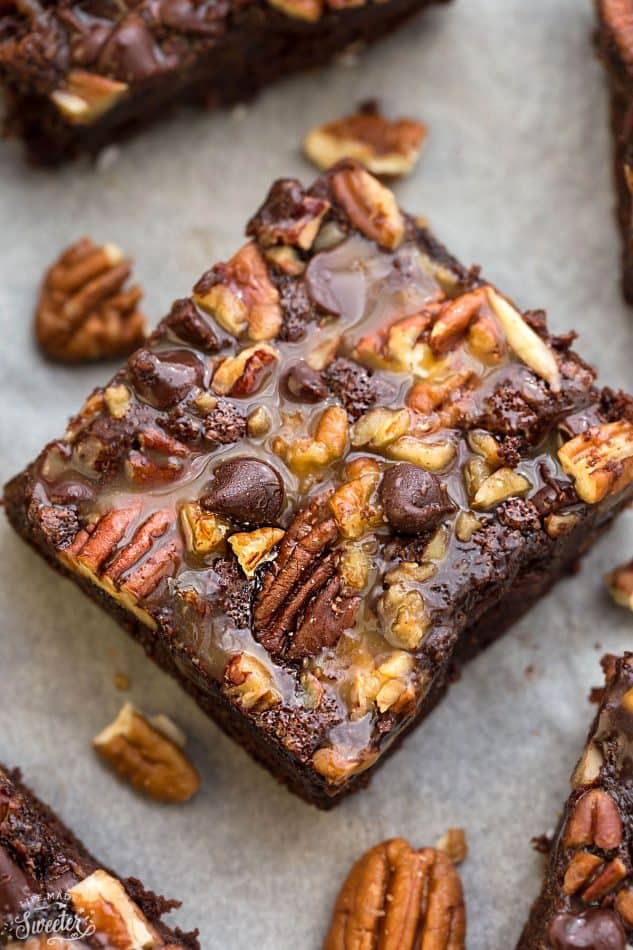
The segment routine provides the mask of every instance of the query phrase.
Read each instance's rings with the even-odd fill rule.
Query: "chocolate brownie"
[[[590,950],[624,950],[633,943],[633,887],[631,857],[633,846],[632,820],[633,814],[631,755],[633,739],[633,653],[627,653],[621,658],[605,657],[606,686],[582,756],[572,776],[572,792],[567,802],[551,851],[542,891],[533,908],[517,950],[573,950],[580,947]]]
[[[622,284],[624,295],[629,303],[633,303],[633,53],[633,3],[629,0],[595,0],[598,22],[596,34],[596,43],[599,55],[606,68],[610,98],[611,126],[614,143],[613,157],[617,202],[617,218],[622,240]]]
[[[405,730],[423,719],[449,683],[456,665],[495,638],[570,569],[633,494],[633,399],[595,386],[593,372],[571,349],[573,335],[550,336],[542,311],[521,312],[475,270],[466,270],[424,229],[400,210],[392,193],[355,162],[343,162],[306,190],[295,180],[278,181],[248,226],[249,240],[230,261],[213,266],[107,385],[94,391],[65,433],[6,487],[6,511],[17,531],[125,625],[159,664],[175,676],[215,720],[295,791],[324,808],[361,785]]]
[[[167,900],[147,890],[135,878],[121,879],[102,867],[50,809],[45,805],[22,783],[19,773],[0,766],[0,945],[14,948],[25,945],[30,948],[56,945],[67,948],[118,948],[122,950],[159,949],[166,950],[201,950],[196,935],[170,929],[160,919],[179,905],[178,901]]]
[[[261,87],[281,76],[323,64],[344,49],[381,38],[418,10],[441,0],[208,0],[4,0],[0,4],[0,82],[7,94],[6,134],[23,138],[34,161],[53,164],[85,151],[94,153],[110,142],[165,114],[171,105],[190,104],[208,107],[225,105],[251,98]]]

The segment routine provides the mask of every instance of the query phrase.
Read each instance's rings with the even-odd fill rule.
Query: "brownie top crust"
[[[577,947],[595,947],[601,950],[626,950],[633,938],[633,892],[631,858],[633,847],[633,653],[627,653],[622,658],[604,657],[606,683],[598,713],[590,731],[586,747],[572,777],[572,791],[553,845],[542,892],[519,944],[519,950],[570,950]]]
[[[180,905],[144,889],[140,882],[132,878],[122,881],[102,868],[60,820],[22,784],[19,773],[0,766],[0,945],[12,948],[26,944],[29,948],[50,945],[45,941],[67,948],[117,948],[121,950],[201,950],[195,934],[185,934],[167,928],[159,918]]]
[[[278,181],[248,227],[249,240],[231,260],[208,271],[108,385],[93,392],[62,438],[50,444],[8,495],[10,509],[18,492],[31,539],[70,571],[91,581],[162,639],[186,677],[242,709],[260,728],[334,789],[368,767],[418,710],[432,686],[445,676],[459,636],[523,576],[548,574],[560,549],[580,550],[586,523],[599,526],[633,489],[633,404],[629,396],[595,388],[593,372],[569,348],[574,335],[549,336],[543,312],[520,312],[475,270],[465,271],[426,231],[399,209],[391,192],[354,162],[344,162],[306,191],[296,180]]]

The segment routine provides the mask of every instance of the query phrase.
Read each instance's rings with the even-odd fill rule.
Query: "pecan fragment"
[[[249,532],[239,532],[229,537],[228,542],[237,558],[240,565],[247,577],[252,577],[258,568],[268,557],[275,546],[284,537],[284,530],[276,528],[265,527]]]
[[[35,316],[35,331],[38,344],[50,359],[65,362],[78,362],[126,356],[142,344],[145,334],[145,319],[137,307],[143,295],[138,286],[125,287],[132,270],[131,263],[125,259],[120,249],[111,243],[96,247],[89,238],[84,238],[63,252],[45,275]]]
[[[607,496],[623,490],[633,479],[633,424],[626,419],[589,428],[564,444],[558,451],[558,457],[565,472],[574,479],[575,488],[579,497],[589,504],[596,504]]]
[[[571,895],[575,893],[589,881],[596,871],[602,864],[602,858],[587,851],[578,851],[573,856],[566,870],[563,883],[563,890],[565,894]]]
[[[293,179],[283,179],[273,185],[263,205],[249,223],[247,233],[257,238],[260,245],[270,247],[280,244],[296,247],[305,251],[311,248],[316,238],[324,216],[331,206],[327,200],[308,195],[299,182]],[[276,263],[280,266],[280,258],[275,258]]]
[[[194,300],[198,306],[213,316],[223,328],[238,338],[245,332],[252,341],[264,341],[273,339],[279,331],[282,321],[282,315],[278,291],[271,281],[266,264],[257,246],[252,242],[243,246],[228,263],[217,266],[203,276],[194,289]]]
[[[348,215],[354,226],[370,239],[390,250],[395,250],[401,243],[404,237],[404,220],[393,194],[359,165],[349,162],[332,176],[332,186],[336,197]]]
[[[441,354],[450,350],[465,332],[473,319],[478,313],[485,300],[485,293],[483,289],[479,288],[445,303],[442,307],[434,323],[428,339],[435,353]]]
[[[262,711],[272,707],[281,701],[281,695],[274,687],[272,676],[264,665],[252,655],[240,652],[229,661],[224,674],[225,682],[224,690],[227,695],[237,701],[245,710]]]
[[[374,847],[356,862],[343,885],[335,906],[332,922],[324,944],[324,950],[354,950],[364,946],[384,950],[463,950],[465,943],[465,913],[461,882],[454,867],[446,855],[431,848],[415,850],[404,839],[392,839]]]
[[[516,353],[534,372],[548,383],[552,392],[559,392],[561,387],[559,367],[553,352],[531,327],[527,323],[515,308],[491,286],[487,286],[486,291],[489,304],[495,316],[500,323],[510,346]]]
[[[115,106],[128,90],[127,84],[98,74],[81,70],[71,70],[66,77],[63,85],[51,93],[50,99],[66,120],[73,125],[90,125]]]
[[[266,0],[272,7],[285,15],[311,23],[317,22],[321,17],[323,10],[323,0]]]
[[[106,938],[109,946],[121,950],[132,950],[132,948],[150,948],[159,946],[160,938],[141,910],[131,898],[121,882],[104,870],[98,869],[68,890],[75,911],[88,923],[87,931]]]
[[[627,868],[619,856],[608,863],[604,868],[594,879],[588,887],[582,892],[582,899],[587,903],[601,899],[616,887],[627,875]]]
[[[183,802],[188,800],[198,791],[200,784],[199,775],[172,738],[134,708],[130,703],[126,703],[113,723],[93,739],[93,748],[112,768],[129,781],[139,791],[157,800],[165,802]]]
[[[278,356],[275,350],[267,344],[258,344],[251,347],[247,347],[235,356],[223,359],[218,365],[213,376],[212,385],[213,391],[219,395],[229,395],[239,397],[243,397],[251,395],[258,391],[268,377]]]
[[[413,168],[419,156],[421,145],[426,134],[426,127],[421,123],[410,119],[388,120],[375,109],[365,108],[356,113],[311,129],[304,141],[304,149],[307,156],[319,169],[327,170],[344,158],[357,159],[371,174],[396,177],[408,174]]]

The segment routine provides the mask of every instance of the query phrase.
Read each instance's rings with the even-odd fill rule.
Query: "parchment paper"
[[[629,512],[585,562],[582,574],[565,582],[509,634],[469,666],[430,720],[411,737],[366,790],[325,815],[291,796],[208,721],[178,686],[155,668],[117,626],[68,583],[59,579],[1,522],[0,759],[23,767],[25,775],[105,863],[185,902],[176,919],[185,927],[200,927],[204,948],[318,948],[341,880],[360,852],[387,836],[402,835],[420,845],[433,843],[449,824],[466,827],[471,853],[463,868],[471,950],[511,950],[540,884],[541,860],[529,840],[553,826],[567,791],[568,779],[593,714],[585,696],[602,679],[598,660],[604,651],[620,652],[633,644],[633,617],[611,604],[602,588],[601,574],[633,553],[633,513]],[[525,306],[546,306],[556,331],[574,327],[582,333],[581,351],[613,386],[633,384],[633,316],[619,299],[606,97],[602,73],[590,46],[592,19],[589,0],[461,0],[418,19],[354,64],[282,83],[261,96],[255,105],[229,114],[185,114],[126,145],[115,163],[98,170],[84,165],[53,173],[26,170],[14,145],[0,146],[0,261],[1,479],[21,469],[48,439],[60,433],[91,387],[105,380],[108,368],[64,369],[45,364],[33,347],[30,322],[37,280],[61,247],[83,234],[117,242],[134,255],[153,323],[176,296],[185,295],[204,268],[239,247],[245,222],[278,175],[313,176],[298,150],[303,133],[312,125],[341,115],[363,99],[378,96],[390,112],[426,119],[431,133],[417,173],[396,187],[404,208],[427,215],[438,234],[463,261],[482,263],[488,276]],[[90,750],[90,739],[117,711],[123,698],[173,717],[188,732],[190,752],[202,773],[203,791],[189,807],[148,805],[103,769]],[[133,685],[125,698],[113,685],[116,672],[128,674]]]

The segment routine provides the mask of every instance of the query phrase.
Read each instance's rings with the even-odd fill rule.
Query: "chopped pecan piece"
[[[426,127],[420,122],[408,119],[388,120],[374,108],[362,108],[358,113],[327,123],[311,130],[304,140],[304,149],[309,159],[319,168],[327,170],[343,159],[348,158],[357,160],[372,174],[396,177],[408,174],[413,168],[419,156],[421,145],[426,134]]]
[[[360,165],[349,162],[332,175],[332,187],[336,197],[348,215],[353,225],[365,235],[387,249],[394,250],[400,245],[404,237],[405,228],[404,219],[400,211],[393,193],[379,182]]]
[[[278,358],[276,351],[267,344],[256,344],[243,350],[234,357],[227,357],[220,362],[215,371],[211,385],[214,392],[220,395],[242,397],[251,395],[258,391],[271,372],[274,364]]]
[[[63,85],[51,93],[50,99],[67,121],[75,125],[90,125],[115,106],[126,93],[128,89],[127,84],[95,73],[81,70],[71,70],[67,75]]]
[[[281,329],[282,315],[278,291],[271,281],[266,264],[257,246],[252,242],[243,246],[228,263],[216,266],[204,275],[194,288],[194,301],[204,310],[213,315],[221,326],[236,337],[246,333],[252,341],[264,341],[273,339]]]
[[[281,695],[274,687],[272,675],[264,665],[252,655],[245,653],[239,653],[229,661],[224,674],[225,683],[224,690],[227,695],[235,699],[246,710],[263,711],[281,702]]]
[[[104,870],[99,869],[69,889],[68,893],[76,913],[80,914],[87,924],[86,933],[96,933],[107,939],[110,947],[126,950],[133,948],[150,948],[159,946],[159,936],[136,903],[132,900],[121,882]]]
[[[241,568],[247,577],[253,577],[257,569],[269,556],[274,548],[284,536],[284,531],[278,528],[265,527],[249,532],[239,532],[230,536],[228,542],[237,558]]]
[[[488,286],[486,290],[488,301],[494,315],[500,323],[509,344],[516,353],[534,372],[548,383],[552,392],[558,393],[561,387],[559,366],[553,352],[540,337],[528,324],[514,307],[492,287]]]
[[[574,481],[576,492],[581,499],[589,504],[596,504],[607,496],[623,490],[633,479],[633,424],[626,419],[589,428],[564,444],[558,451],[558,456],[564,470]]]
[[[290,17],[313,23],[318,21],[321,17],[323,10],[323,0],[266,0],[273,8]]]
[[[143,294],[138,286],[125,287],[132,270],[131,262],[125,260],[119,248],[112,244],[97,246],[88,238],[84,238],[63,252],[45,275],[35,316],[35,328],[38,344],[50,359],[65,362],[78,362],[126,356],[142,344],[145,334],[145,319],[137,307]]]
[[[115,721],[93,739],[93,748],[112,768],[129,781],[139,791],[157,800],[165,802],[183,802],[189,800],[200,788],[200,779],[196,770],[190,763],[170,734],[165,731],[165,727],[159,728],[166,717],[150,720],[139,712],[131,704],[125,703]],[[167,720],[167,730],[171,721]],[[179,730],[174,734],[179,738]]]
[[[465,333],[474,317],[478,314],[480,309],[485,301],[485,291],[481,287],[443,304],[430,332],[429,341],[435,353],[440,354],[449,351]]]
[[[330,929],[324,943],[324,950],[353,950],[365,946],[381,950],[413,950],[417,947],[427,950],[462,950],[465,946],[465,910],[461,884],[458,873],[445,853],[429,848],[416,850],[403,839],[393,839],[375,846],[356,862],[343,885],[337,900]]]

